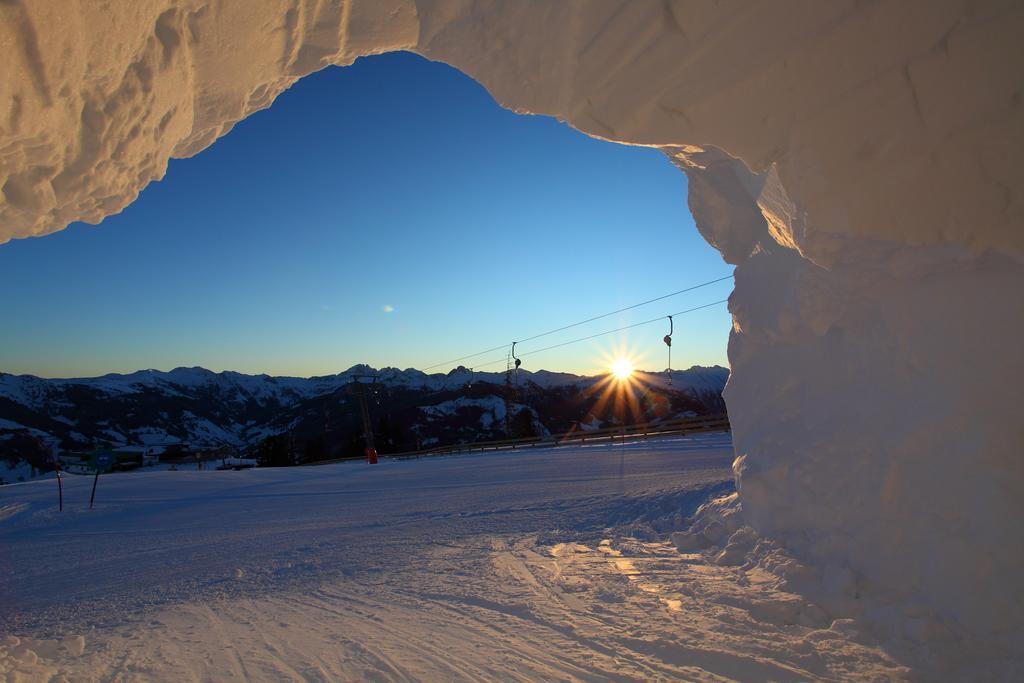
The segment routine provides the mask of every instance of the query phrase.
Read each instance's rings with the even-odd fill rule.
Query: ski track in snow
[[[732,453],[727,434],[410,461],[229,472],[161,472],[106,475],[99,480],[96,509],[87,510],[91,477],[65,478],[65,513],[58,513],[53,479],[0,488],[0,670],[11,680],[374,680],[724,680],[894,679],[907,673],[878,649],[857,641],[855,632],[827,621],[765,572],[717,566],[702,554],[682,555],[665,539],[703,499],[730,489]]]

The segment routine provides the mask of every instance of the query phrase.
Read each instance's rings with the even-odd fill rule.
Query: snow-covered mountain
[[[459,367],[447,373],[427,374],[416,369],[374,368],[358,365],[335,375],[306,378],[243,374],[229,371],[217,373],[201,368],[177,368],[168,372],[152,370],[77,379],[46,379],[28,375],[0,374],[0,457],[25,448],[26,443],[41,443],[50,448],[78,449],[109,445],[148,444],[183,442],[199,448],[226,444],[243,449],[281,432],[331,430],[331,424],[355,424],[360,419],[350,386],[356,381],[374,382],[375,413],[405,416],[406,427],[414,428],[417,421],[435,423],[445,402],[464,400],[450,416],[453,420],[470,408],[488,405],[505,392],[505,372],[482,373]],[[569,421],[582,419],[560,405],[604,379],[555,372],[519,370],[515,378],[516,404],[529,407],[540,428],[556,430]],[[673,373],[670,385],[667,373],[639,373],[647,392],[676,397],[685,410],[704,412],[722,410],[720,395],[729,374],[726,367],[695,367]],[[476,424],[497,430],[504,417],[492,414],[491,418],[475,415]],[[587,407],[578,401],[577,412]]]

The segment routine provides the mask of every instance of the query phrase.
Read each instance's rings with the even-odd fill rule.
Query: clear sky
[[[732,269],[699,237],[686,205],[686,178],[658,151],[596,141],[548,117],[516,115],[499,107],[479,84],[452,68],[405,53],[364,58],[348,68],[330,68],[306,78],[198,156],[171,162],[164,181],[150,185],[132,206],[94,227],[78,224],[51,236],[0,244],[0,371],[58,377],[190,366],[304,376],[337,372],[355,364],[421,368],[730,274]],[[601,371],[611,350],[626,347],[646,369],[664,369],[667,321],[524,358],[525,368],[580,372]],[[730,321],[724,304],[677,319],[672,366],[724,364]],[[522,352],[726,298],[732,287],[727,281],[519,346]],[[464,362],[467,367],[504,356],[500,352]]]

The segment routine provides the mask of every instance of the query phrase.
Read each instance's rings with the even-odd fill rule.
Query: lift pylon
[[[360,375],[352,377],[353,382],[352,387],[359,401],[364,430],[365,452],[368,464],[377,464],[378,460],[374,442],[374,438],[372,426],[366,394],[366,383],[361,382],[359,378],[372,378],[375,384],[377,379],[376,375]]]

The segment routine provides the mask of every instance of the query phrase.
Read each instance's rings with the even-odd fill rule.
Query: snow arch
[[[736,468],[744,513],[754,526],[817,566],[836,603],[919,639],[966,636],[1004,653],[1023,643],[1024,550],[1017,525],[1024,516],[1024,436],[1020,428],[1024,286],[1021,171],[1024,6],[1014,2],[951,0],[904,2],[577,0],[526,3],[497,0],[267,0],[258,4],[220,0],[146,0],[128,3],[0,1],[0,240],[51,233],[78,219],[96,223],[130,203],[147,183],[163,176],[168,158],[194,155],[301,77],[328,64],[347,64],[362,55],[406,48],[455,66],[481,82],[505,107],[559,117],[586,133],[617,142],[661,147],[690,177],[690,205],[703,235],[737,268],[729,355],[733,372],[727,391],[738,457]]]

